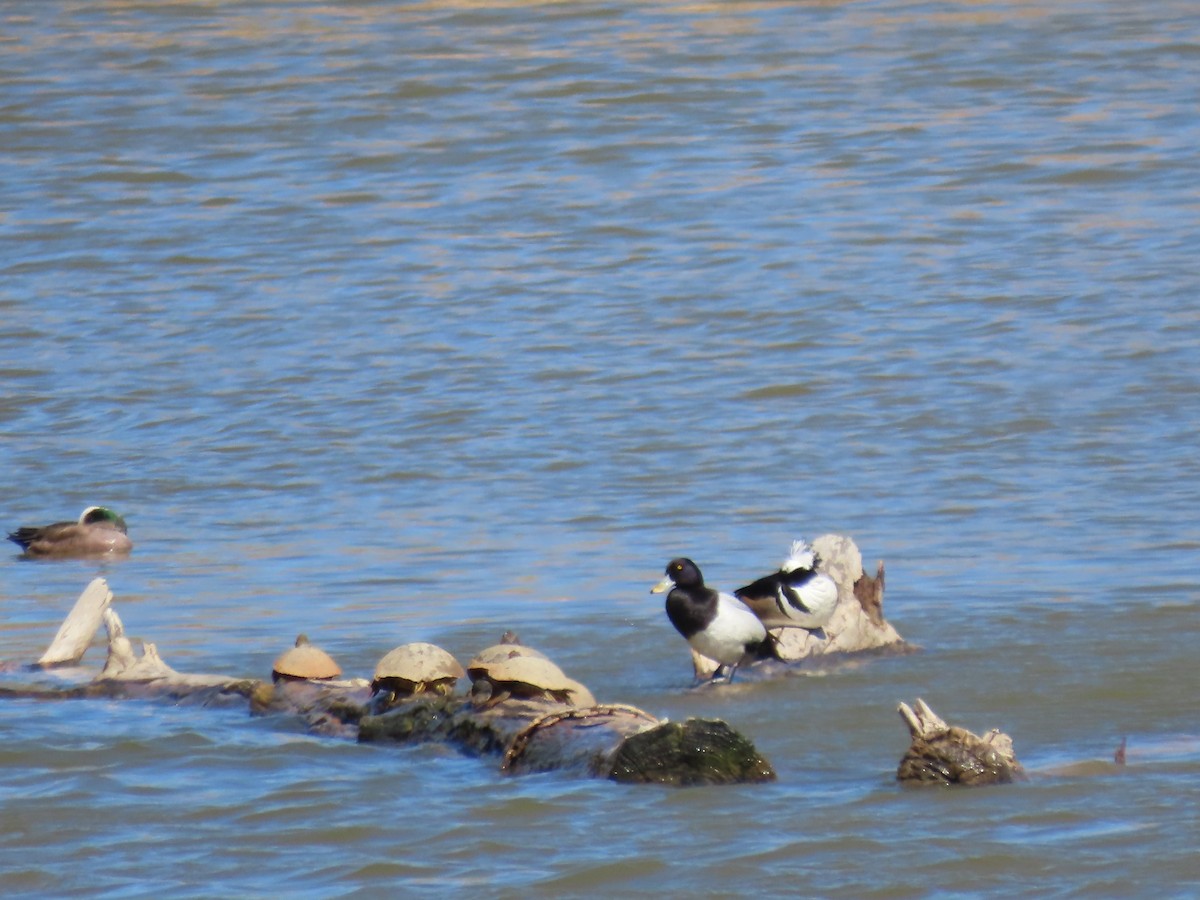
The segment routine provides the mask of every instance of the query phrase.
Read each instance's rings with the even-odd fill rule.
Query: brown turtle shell
[[[414,642],[399,646],[388,652],[377,664],[372,681],[372,690],[377,691],[385,689],[404,694],[417,694],[429,689],[449,690],[457,680],[465,675],[463,667],[449,652],[433,644],[422,642]]]
[[[587,687],[570,678],[553,662],[540,654],[536,656],[528,655],[505,655],[492,661],[476,663],[479,659],[473,660],[468,672],[474,680],[485,680],[491,684],[493,697],[500,691],[518,698],[552,700],[576,706],[590,706],[596,702]],[[520,645],[506,645],[506,649],[514,649]]]
[[[487,647],[470,660],[467,667],[467,674],[474,680],[484,676],[492,665],[511,659],[523,657],[548,660],[545,654],[533,648],[517,643],[501,643]]]
[[[297,638],[295,646],[282,653],[274,662],[272,674],[274,680],[286,679],[301,680],[327,680],[335,678],[342,674],[341,668],[326,652],[308,642],[306,636],[302,635]]]

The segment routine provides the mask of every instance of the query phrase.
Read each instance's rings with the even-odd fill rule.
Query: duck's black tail
[[[20,546],[24,550],[28,549],[30,543],[34,540],[39,529],[29,526],[23,526],[8,534],[7,539]]]
[[[767,632],[765,639],[760,642],[752,652],[752,659],[756,661],[769,660],[781,660],[778,649],[777,641],[775,637],[771,632]]]

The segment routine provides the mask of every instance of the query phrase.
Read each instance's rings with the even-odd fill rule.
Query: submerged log
[[[610,704],[548,712],[530,722],[510,740],[505,752],[501,770],[509,775],[550,771],[558,769],[573,769],[594,777],[611,777],[615,753],[637,735],[660,726],[660,720],[640,709],[626,705]]]
[[[748,739],[719,720],[690,719],[682,725],[661,720],[638,708],[620,704],[599,704],[587,707],[568,707],[548,701],[509,700],[490,708],[480,708],[462,696],[418,697],[377,716],[364,716],[359,725],[360,742],[393,741],[403,743],[445,742],[475,755],[502,755],[501,772],[513,775],[555,771],[573,773],[628,783],[650,783],[680,786],[751,783],[775,780],[774,769]]]
[[[898,712],[909,728],[912,742],[898,766],[897,779],[903,783],[974,786],[1007,783],[1024,778],[1024,770],[1015,757],[1011,737],[995,729],[980,737],[960,727],[948,725],[928,707],[923,700],[918,699],[913,708],[904,703],[899,704]]]
[[[359,742],[393,741],[400,743],[446,742],[475,755],[502,755],[502,771],[512,774],[569,769],[596,775],[608,774],[599,759],[612,754],[625,737],[661,724],[660,720],[645,711],[627,705],[611,704],[578,708],[543,700],[509,700],[484,709],[463,696],[419,696],[378,715],[364,716],[359,724]]]
[[[70,634],[49,657],[79,660],[102,620],[109,636],[105,667],[86,684],[0,688],[0,697],[29,697],[44,700],[94,697],[160,699],[208,704],[220,701],[248,702],[250,714],[291,716],[318,734],[362,741],[445,742],[469,754],[498,757],[504,774],[561,771],[628,782],[684,785],[751,782],[774,779],[774,771],[749,740],[719,721],[690,720],[682,725],[665,722],[640,709],[620,704],[595,704],[582,684],[579,692],[546,690],[523,696],[514,683],[501,692],[476,690],[469,696],[430,690],[399,701],[392,690],[372,696],[370,681],[355,678],[340,681],[281,678],[274,680],[177,672],[162,659],[153,643],[141,642],[140,653],[111,604],[112,594],[100,578],[85,591],[59,632]],[[587,697],[587,707],[574,706],[577,697]]]
[[[884,565],[879,561],[875,577],[864,573],[861,553],[854,541],[846,536],[825,534],[812,541],[812,548],[820,560],[818,569],[831,577],[838,586],[838,600],[832,620],[817,634],[802,627],[772,627],[778,661],[785,664],[785,670],[811,666],[842,659],[848,654],[906,652],[912,650],[883,615]],[[693,664],[697,681],[710,678],[718,667],[715,661],[692,651]],[[779,667],[773,660],[739,668],[740,677],[768,677]]]
[[[357,736],[358,726],[370,697],[370,685],[365,679],[349,679],[342,681],[316,680],[312,681],[294,680],[264,681],[256,682],[249,694],[250,714],[256,716],[287,716],[297,718],[307,731],[316,734],[353,740]]]
[[[541,717],[572,708],[552,701],[511,698],[490,706],[482,706],[461,695],[419,696],[399,704],[379,715],[366,715],[360,720],[358,738],[360,742],[390,741],[409,744],[440,742],[450,744],[469,754],[503,756],[521,733]]]

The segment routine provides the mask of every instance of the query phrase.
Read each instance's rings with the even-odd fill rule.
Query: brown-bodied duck
[[[124,519],[114,511],[106,507],[92,506],[85,509],[76,522],[64,522],[43,526],[23,526],[8,534],[8,539],[19,545],[28,558],[81,558],[126,555],[132,548]]]

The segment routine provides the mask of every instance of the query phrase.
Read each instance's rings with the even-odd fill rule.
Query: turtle
[[[296,638],[295,645],[281,654],[273,663],[272,681],[286,680],[295,681],[334,679],[343,672],[337,664],[326,652],[311,644],[306,635],[302,634]]]
[[[479,677],[479,673],[492,663],[518,657],[529,657],[541,659],[549,659],[544,653],[515,641],[504,640],[513,633],[507,631],[499,643],[488,647],[481,651],[468,663],[467,673],[474,682]]]
[[[473,679],[472,695],[479,706],[491,707],[510,698],[549,701],[577,707],[593,706],[595,701],[590,691],[582,684],[570,678],[555,664],[541,654],[534,655],[522,652],[492,653],[495,647],[484,651],[471,662],[467,673]],[[530,650],[519,645],[500,645],[505,651]]]
[[[373,694],[389,691],[396,697],[402,698],[427,693],[443,696],[452,692],[456,683],[465,673],[460,663],[447,651],[431,643],[415,642],[399,646],[387,653],[377,664],[371,685]]]

